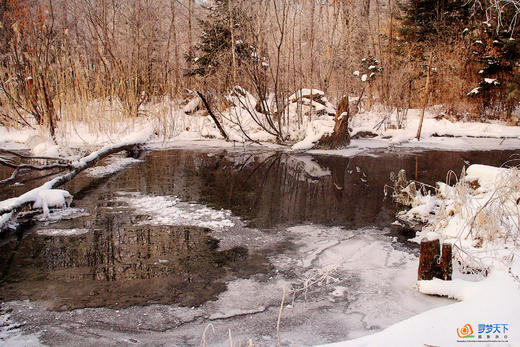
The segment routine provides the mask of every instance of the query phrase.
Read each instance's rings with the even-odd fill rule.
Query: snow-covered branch
[[[520,13],[520,0],[468,0],[468,4],[475,10],[485,10],[486,16],[487,21],[496,20],[497,24],[497,29],[500,29],[501,27],[508,26],[506,30],[512,33],[515,29],[517,20]],[[504,23],[504,14],[509,13],[511,18],[508,19],[509,23]]]
[[[25,193],[18,197],[8,199],[0,202],[0,228],[3,228],[6,223],[14,217],[19,210],[28,205],[32,204],[32,208],[42,208],[45,214],[50,207],[59,207],[68,206],[72,200],[72,195],[67,191],[55,188],[60,186],[72,180],[78,174],[82,171],[90,167],[94,166],[97,162],[105,157],[118,152],[125,151],[132,153],[138,151],[139,145],[144,142],[140,140],[138,141],[131,141],[119,144],[106,146],[77,161],[68,164],[71,171],[66,174],[56,177],[40,186]]]

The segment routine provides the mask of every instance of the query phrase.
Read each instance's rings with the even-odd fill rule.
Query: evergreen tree
[[[520,98],[520,74],[518,70],[518,66],[520,59],[520,43],[516,40],[520,38],[516,33],[498,29],[496,23],[484,22],[473,32],[474,34],[470,37],[473,60],[479,68],[478,73],[480,77],[480,84],[467,94],[475,99],[479,100],[481,116],[496,117],[502,115],[509,119]]]
[[[256,59],[256,55],[254,46],[246,43],[245,34],[243,28],[248,19],[246,15],[230,0],[214,0],[212,6],[208,7],[209,12],[206,18],[199,21],[202,31],[199,42],[195,47],[194,56],[187,56],[186,59],[190,59],[194,64],[194,68],[186,73],[189,75],[209,76],[221,72],[226,80],[226,86],[229,86],[229,81],[233,60],[232,44],[234,48],[235,59],[237,66],[249,60]]]
[[[422,43],[427,41],[446,40],[453,40],[460,32],[461,27],[465,25],[471,17],[470,9],[466,6],[467,0],[406,0],[408,1],[398,3],[402,13],[400,18],[401,22],[401,26],[399,32],[401,36],[406,42],[413,43]]]

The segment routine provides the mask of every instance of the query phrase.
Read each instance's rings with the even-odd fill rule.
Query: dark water
[[[77,228],[89,229],[87,233],[74,236],[39,236],[34,232],[42,226],[36,225],[14,235],[4,236],[0,252],[0,300],[30,299],[42,301],[52,309],[60,310],[96,306],[123,307],[146,304],[175,302],[184,305],[197,305],[216,296],[226,289],[225,281],[271,271],[266,255],[253,253],[243,246],[220,252],[217,240],[211,237],[206,229],[190,226],[161,226],[141,225],[148,217],[113,200],[114,191],[137,191],[143,194],[177,196],[186,201],[202,203],[218,209],[228,209],[247,222],[249,226],[264,229],[266,233],[274,233],[286,226],[307,223],[344,226],[349,229],[370,226],[386,227],[392,223],[397,208],[390,199],[385,199],[384,188],[389,182],[389,173],[404,168],[411,178],[430,184],[438,180],[445,181],[449,169],[459,173],[464,165],[475,163],[500,165],[512,158],[515,152],[426,152],[415,154],[396,153],[348,158],[329,156],[292,155],[284,153],[203,152],[175,150],[149,153],[143,162],[114,175],[98,179],[79,177],[65,187],[75,196],[74,205],[88,211],[91,216],[62,221],[51,226],[58,229]],[[3,190],[3,198],[20,193],[28,186]]]

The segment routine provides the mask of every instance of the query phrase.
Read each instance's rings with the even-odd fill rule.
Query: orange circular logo
[[[460,338],[466,338],[473,337],[473,333],[474,333],[471,325],[469,324],[465,324],[461,329],[457,328],[457,333]]]

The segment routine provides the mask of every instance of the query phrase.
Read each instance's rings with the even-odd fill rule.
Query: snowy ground
[[[81,122],[67,123],[58,123],[57,133],[58,145],[52,144],[45,129],[12,129],[0,128],[0,137],[3,149],[28,149],[35,155],[58,156],[68,156],[89,151],[111,143],[118,143],[147,134],[151,134],[148,139],[148,149],[158,149],[188,147],[202,147],[235,148],[245,146],[252,146],[276,148],[282,150],[309,151],[321,135],[331,132],[334,125],[333,116],[334,108],[322,95],[322,105],[304,98],[302,104],[290,103],[288,109],[290,122],[282,128],[289,140],[285,146],[275,145],[274,137],[262,130],[251,118],[235,97],[231,98],[236,107],[232,107],[222,113],[223,126],[230,134],[230,141],[225,142],[210,117],[184,113],[185,109],[161,104],[148,106],[150,115],[163,109],[169,109],[168,113],[159,119],[153,116],[143,117],[127,122],[114,124],[108,129],[100,130]],[[354,137],[350,146],[346,149],[324,152],[339,155],[350,156],[369,151],[400,148],[408,150],[435,149],[457,151],[496,149],[520,149],[520,127],[507,125],[499,122],[456,122],[440,117],[442,107],[436,106],[426,110],[420,141],[415,139],[420,117],[420,110],[412,109],[407,112],[406,122],[401,121],[399,126],[396,113],[382,109],[370,111],[363,111],[353,116],[349,123],[351,133]],[[250,142],[237,128],[237,123],[256,141],[261,141],[261,145]],[[355,134],[370,133],[376,137],[366,138],[357,138]],[[243,104],[252,104],[254,100],[243,100]],[[298,117],[298,112],[304,112],[304,116]],[[244,98],[253,98],[249,93]]]

